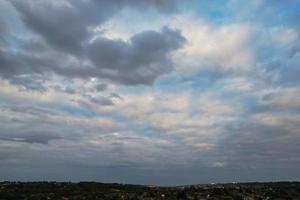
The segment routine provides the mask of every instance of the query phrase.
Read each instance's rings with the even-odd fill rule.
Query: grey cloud
[[[231,165],[227,167],[252,170],[250,169],[260,169],[256,173],[265,169],[283,169],[287,167],[293,168],[300,164],[297,153],[299,150],[299,136],[291,131],[292,128],[296,132],[299,127],[296,127],[290,122],[286,122],[285,126],[271,125],[265,125],[248,120],[232,127],[229,127],[223,138],[219,141],[217,153],[217,157],[224,159]]]
[[[9,29],[5,21],[3,20],[5,19],[0,18],[0,33],[3,33],[1,34],[6,33],[10,30]]]
[[[0,47],[3,46],[7,44],[7,39],[6,41],[5,35],[9,33],[9,29],[5,21],[0,16]]]
[[[64,92],[71,94],[72,94],[76,93],[75,89],[74,89],[70,87],[66,87],[64,90]]]
[[[60,139],[63,138],[56,133],[47,131],[38,131],[30,130],[26,131],[18,130],[0,130],[0,140],[14,141],[17,142],[36,143],[38,143],[47,144],[49,141],[57,139]]]
[[[88,109],[89,110],[94,110],[95,105],[98,106],[113,106],[114,104],[113,100],[112,102],[112,97],[99,96],[93,97],[89,95],[84,95],[86,99],[84,100],[74,100],[74,102],[75,102],[81,106]]]
[[[46,118],[49,116],[54,116],[58,114],[58,113],[52,110],[38,107],[36,106],[28,106],[30,105],[25,106],[9,105],[3,105],[0,107],[0,111],[11,111],[17,113],[27,114],[41,118]]]
[[[27,55],[20,53],[20,54],[3,51],[0,48],[0,78],[8,80],[13,84],[18,85],[20,89],[33,90],[37,91],[42,92],[46,91],[47,89],[44,85],[45,81],[50,78],[51,66],[58,66],[57,60],[46,57],[42,58],[41,56]]]
[[[67,87],[63,87],[58,85],[53,88],[57,91],[63,92],[69,94],[75,94],[76,92],[77,91],[73,88],[68,86]]]
[[[80,60],[79,58],[46,50],[39,53],[30,52],[22,53],[14,53],[0,50],[0,76],[16,84],[22,84],[28,81],[27,86],[33,89],[32,84],[38,80],[29,81],[29,78],[35,79],[37,74],[45,79],[51,78],[51,74],[57,74],[69,78],[79,78],[86,79],[92,77],[107,79],[119,83],[132,85],[139,84],[152,84],[159,76],[172,70],[172,63],[169,58],[169,54],[173,51],[181,47],[185,41],[180,32],[164,27],[161,32],[151,31],[146,31],[133,36],[129,42],[125,42],[120,40],[111,40],[104,38],[100,38],[88,47],[87,55],[94,62],[88,65],[89,61],[85,59]],[[18,77],[21,75],[26,75],[26,80]]]
[[[23,49],[25,51],[33,53],[39,53],[46,52],[48,50],[49,52],[49,47],[47,47],[47,46],[44,42],[39,39],[30,39],[32,40],[21,41],[21,49]]]
[[[102,0],[98,1],[94,0],[86,1],[81,0],[73,1],[46,1],[38,2],[29,0],[23,1],[15,0],[11,1],[22,17],[23,22],[34,32],[40,35],[52,46],[60,50],[77,55],[82,53],[82,49],[89,38],[90,34],[88,29],[93,26],[101,24],[110,17],[126,6],[141,8],[147,8],[148,6],[156,8],[162,11],[172,10],[176,8],[175,1],[170,0],[162,2],[154,0],[144,2],[134,0],[134,1],[119,0],[107,1]]]
[[[97,84],[95,88],[96,90],[96,91],[100,92],[98,91],[103,91],[107,89],[107,84],[101,83],[102,84]]]
[[[24,53],[25,52],[18,52],[18,53],[7,51],[9,50],[1,50],[0,48],[0,77],[8,79],[12,79],[17,76],[22,75],[27,75],[27,76],[31,75],[40,74],[44,74],[48,72],[50,72],[57,66],[59,66],[63,63],[60,63],[61,60],[63,56],[61,56],[54,54],[49,53],[48,55],[40,54],[32,54],[28,52]]]
[[[77,71],[81,63],[76,63],[69,61],[77,58],[61,53],[52,51],[46,47],[41,43],[36,41],[32,44],[22,41],[25,46],[22,45],[24,48],[17,52],[12,52],[8,50],[0,49],[0,77],[8,80],[12,83],[28,89],[36,89],[40,91],[44,90],[43,81],[51,79],[53,74],[57,74],[71,78],[77,77],[79,72],[80,75],[85,74],[81,71]],[[31,87],[33,83],[40,83],[40,87]],[[37,84],[34,85],[38,86]]]
[[[87,39],[88,34],[87,30],[89,14],[94,12],[80,12],[80,8],[82,5],[84,10],[88,10],[88,5],[82,1],[74,1],[73,4],[67,1],[63,1],[61,4],[55,1],[44,1],[40,2],[30,1],[12,1],[13,4],[20,14],[24,23],[34,32],[42,36],[50,45],[55,47],[61,50],[72,53],[80,53],[81,49],[81,42]],[[100,15],[98,20],[103,20]]]
[[[69,115],[65,113],[63,109],[56,108],[53,106],[50,110],[51,104],[46,108],[41,107],[37,106],[29,106],[28,104],[25,106],[20,105],[20,106],[15,105],[11,105],[1,106],[0,111],[1,115],[0,116],[1,121],[0,124],[0,140],[13,141],[17,142],[30,143],[38,143],[47,144],[49,141],[67,138],[71,140],[79,138],[83,131],[88,129],[91,127],[86,127],[81,124],[74,124],[73,118]]]
[[[92,102],[99,105],[109,106],[110,105],[114,105],[113,101],[109,98],[103,97],[91,97],[90,100]]]
[[[18,73],[18,71],[22,71],[24,69],[17,67],[21,65],[21,63],[17,60],[15,56],[1,49],[0,50],[0,68],[1,76],[11,76],[16,73]]]
[[[11,78],[11,83],[21,86],[21,89],[30,90],[38,91],[43,92],[47,90],[47,88],[43,85],[45,81],[44,77],[41,77],[37,75],[31,75],[29,76],[15,76],[12,80]]]
[[[111,93],[110,96],[112,98],[116,98],[122,100],[123,99],[119,94],[115,93]]]
[[[107,77],[118,82],[129,84],[150,84],[160,75],[170,71],[172,68],[172,64],[168,57],[169,53],[174,50],[179,48],[185,40],[178,31],[174,31],[166,27],[160,32],[150,31],[146,31],[133,36],[130,40],[130,42],[126,42],[119,40],[111,40],[104,38],[99,39],[92,44],[89,50],[89,54],[96,67],[95,73],[99,76]]]
[[[176,1],[166,1],[162,2],[154,0],[145,2],[120,0],[110,1],[64,1],[60,2],[56,1],[47,1],[37,2],[29,0],[24,1],[14,0],[12,3],[16,9],[25,25],[31,32],[40,36],[33,35],[30,39],[12,38],[19,43],[15,47],[12,42],[10,48],[0,49],[0,74],[1,78],[9,80],[14,84],[23,86],[28,89],[42,91],[46,90],[43,85],[44,80],[51,79],[52,75],[59,75],[68,78],[76,78],[87,79],[91,77],[105,79],[123,84],[135,85],[136,84],[152,84],[159,76],[172,70],[172,64],[167,55],[180,47],[185,42],[179,31],[172,30],[166,27],[161,30],[161,32],[149,31],[142,32],[133,36],[129,42],[118,40],[112,40],[101,37],[96,40],[92,44],[88,42],[91,36],[88,29],[95,25],[100,25],[121,9],[125,7],[142,9],[154,8],[164,12],[168,12],[172,10],[176,10]],[[17,52],[11,50],[11,48],[18,48]],[[29,32],[25,28],[24,33]],[[26,78],[19,78],[26,75]]]

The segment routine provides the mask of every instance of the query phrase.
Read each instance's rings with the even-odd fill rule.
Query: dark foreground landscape
[[[167,199],[171,200],[188,199],[194,200],[207,199],[222,199],[227,200],[231,199],[238,200],[259,200],[300,199],[300,182],[280,182],[258,183],[239,183],[217,184],[207,184],[176,187],[168,187],[148,186],[121,184],[108,184],[92,182],[82,182],[78,183],[62,182],[0,182],[0,200],[21,200],[25,199],[36,200],[44,199],[71,200],[79,200],[83,199],[90,200],[98,199],[107,200],[116,200],[120,199],[129,200],[138,200],[142,199],[149,200]]]

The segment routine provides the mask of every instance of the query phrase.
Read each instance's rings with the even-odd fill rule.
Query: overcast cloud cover
[[[172,185],[213,182],[299,180],[300,176],[300,21],[300,0],[273,1],[261,0],[242,1],[234,0],[205,1],[199,0],[178,1],[174,0],[109,0],[1,0],[0,8],[0,180],[38,180],[79,181],[88,180],[108,182]]]

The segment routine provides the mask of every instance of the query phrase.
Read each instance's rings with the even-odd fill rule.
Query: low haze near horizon
[[[300,180],[300,9],[300,0],[273,1],[261,0],[242,1],[234,0],[214,0],[210,1],[196,0],[179,1],[173,0],[40,0],[0,0],[0,181],[9,180],[32,181],[93,181],[126,183],[172,185],[218,182]]]

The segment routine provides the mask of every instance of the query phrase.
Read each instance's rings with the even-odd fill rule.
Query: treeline
[[[247,183],[214,184],[174,187],[163,187],[147,186],[123,184],[107,184],[95,182],[81,182],[77,183],[67,182],[0,182],[0,200],[51,200],[96,200],[98,199],[105,200],[160,200],[164,199],[171,200],[195,200],[206,199],[249,200],[294,199],[300,199],[300,182]]]

